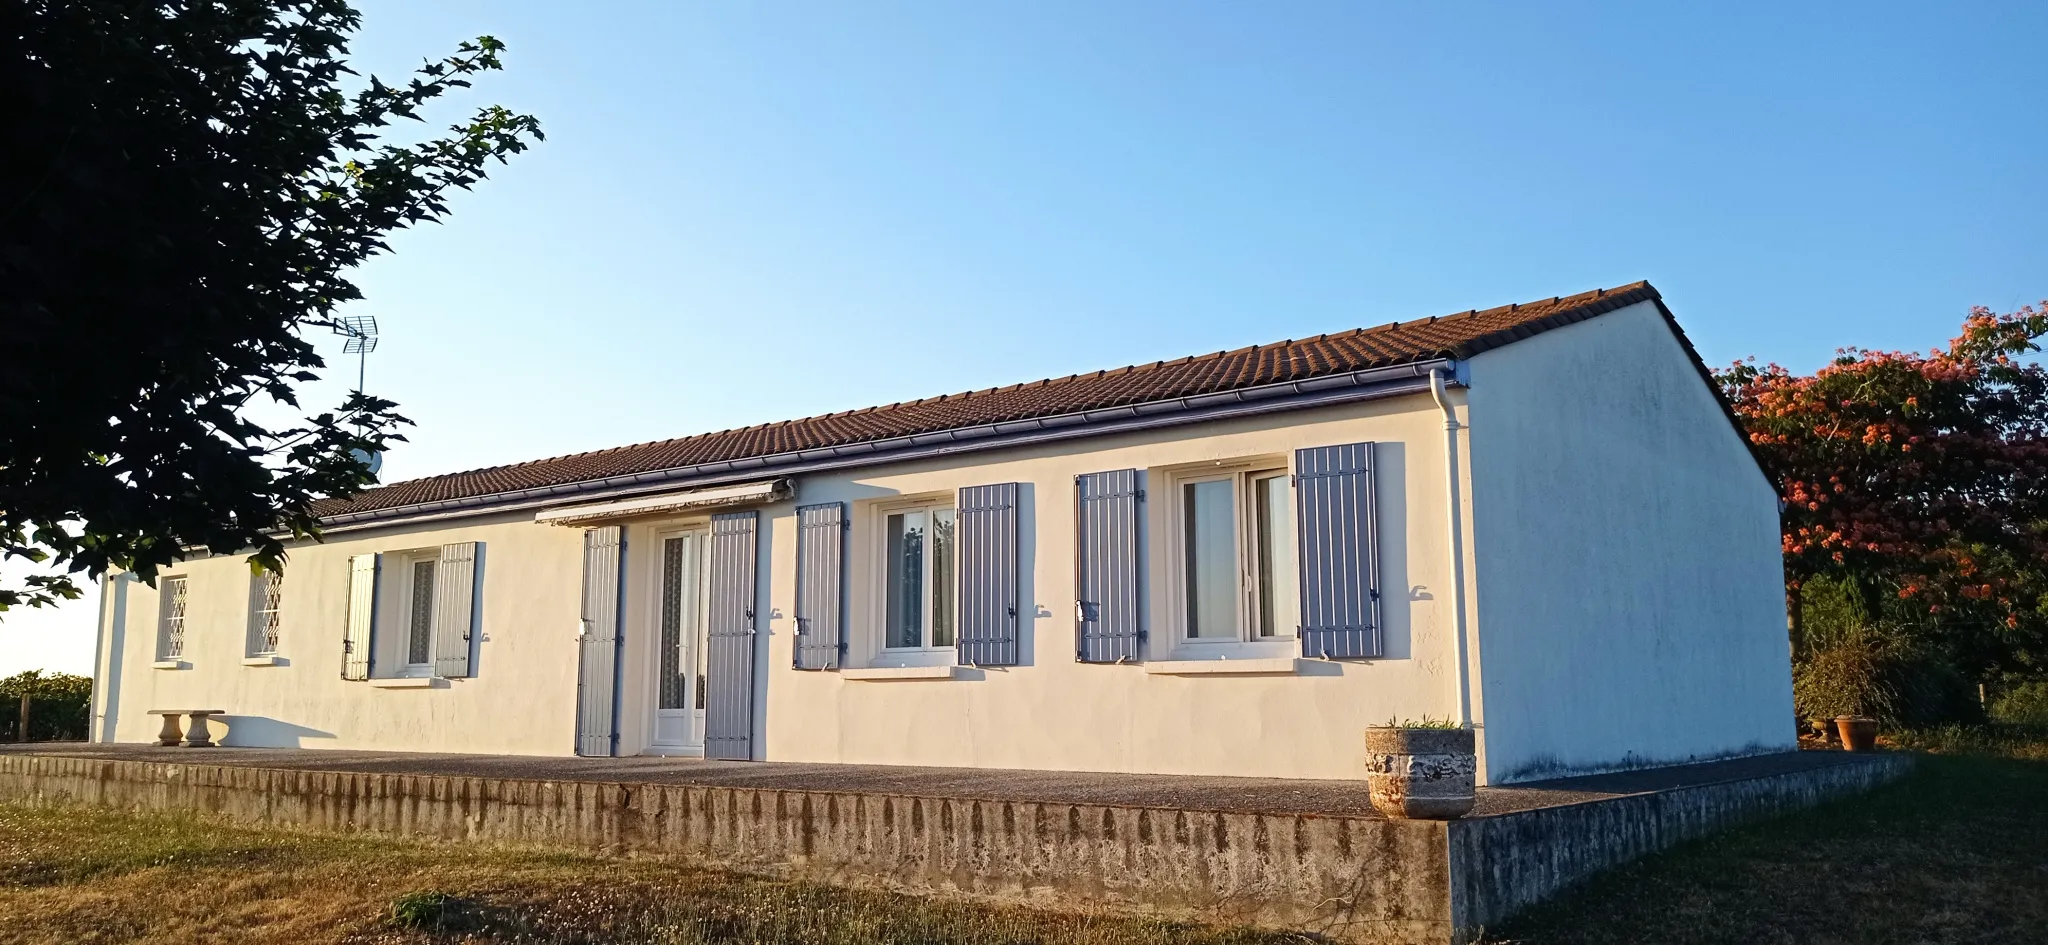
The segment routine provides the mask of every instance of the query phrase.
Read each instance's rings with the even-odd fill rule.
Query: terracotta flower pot
[[[1875,748],[1878,723],[1876,719],[1865,716],[1842,715],[1833,720],[1845,751],[1869,751]]]
[[[1376,809],[1390,818],[1434,819],[1447,820],[1462,816],[1474,807],[1476,762],[1474,734],[1471,729],[1434,729],[1373,726],[1366,733],[1368,780],[1371,800]]]

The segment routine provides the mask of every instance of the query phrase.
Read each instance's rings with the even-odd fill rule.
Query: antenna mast
[[[334,332],[347,338],[344,345],[344,354],[355,354],[359,356],[359,375],[356,393],[362,393],[366,374],[367,354],[377,349],[379,330],[375,317],[367,315],[341,317],[335,324]]]

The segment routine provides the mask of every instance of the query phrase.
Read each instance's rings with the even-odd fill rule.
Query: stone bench
[[[206,724],[209,716],[224,715],[226,710],[214,709],[151,709],[146,713],[163,717],[163,725],[159,735],[159,744],[163,746],[178,746],[182,738],[185,748],[214,747]],[[181,732],[179,722],[180,716],[189,716],[191,720],[189,732]]]

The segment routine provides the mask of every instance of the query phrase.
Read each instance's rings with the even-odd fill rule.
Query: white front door
[[[704,739],[704,686],[709,582],[708,529],[695,527],[660,533],[661,549],[654,666],[654,713],[650,754],[702,754]]]

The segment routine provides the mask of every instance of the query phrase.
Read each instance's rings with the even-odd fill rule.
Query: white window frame
[[[867,590],[876,666],[924,666],[949,665],[957,660],[959,625],[959,563],[957,498],[950,494],[937,494],[875,504],[870,509],[867,547]],[[926,516],[927,546],[923,561],[922,646],[894,647],[889,645],[887,619],[888,583],[891,571],[887,561],[888,517],[909,512],[923,512]],[[940,646],[931,645],[935,613],[933,599],[937,585],[932,575],[937,558],[931,548],[934,516],[936,512],[954,512],[955,535],[951,626],[955,642]]]
[[[413,605],[418,591],[414,580],[415,564],[430,561],[435,563],[435,573],[438,578],[440,563],[439,548],[395,552],[384,555],[384,565],[394,577],[392,620],[387,624],[395,630],[389,636],[386,651],[391,657],[387,665],[395,667],[389,678],[422,678],[435,676],[436,632],[432,618],[432,587],[427,588],[430,595],[427,658],[423,663],[410,662]]]
[[[251,575],[245,657],[277,656],[281,641],[282,628],[281,613],[282,609],[283,573],[265,570]],[[264,604],[268,602],[268,587],[272,582],[277,585],[278,600],[276,607],[265,609]],[[278,640],[271,641],[268,631],[271,618],[278,621]]]
[[[645,625],[644,659],[647,665],[643,683],[647,692],[643,724],[648,727],[644,740],[647,745],[654,744],[653,713],[660,711],[660,669],[666,541],[694,531],[702,538],[701,561],[696,606],[701,619],[708,624],[711,587],[711,521],[707,515],[659,522],[647,528],[647,545],[654,550],[646,555],[641,608],[647,616],[633,625]],[[683,667],[689,677],[687,703],[680,711],[705,711],[705,690],[708,679],[708,626],[701,626],[697,632],[706,638],[702,647],[695,639],[683,641],[690,657],[689,665]]]
[[[155,658],[158,663],[180,662],[185,659],[185,634],[191,607],[191,591],[188,575],[167,575],[158,580],[159,600]],[[182,606],[173,603],[181,593],[183,597]],[[172,613],[175,605],[178,612]]]
[[[1276,477],[1287,485],[1288,514],[1293,515],[1294,503],[1290,465],[1284,457],[1250,457],[1158,472],[1166,487],[1158,492],[1167,501],[1152,503],[1157,519],[1152,532],[1164,539],[1156,586],[1162,588],[1154,612],[1162,615],[1161,633],[1154,633],[1152,659],[1218,659],[1263,658],[1292,655],[1297,647],[1297,627],[1276,627],[1270,636],[1258,636],[1260,605],[1257,575],[1260,564],[1256,533],[1258,509],[1255,501],[1257,480]],[[1188,637],[1187,571],[1184,492],[1189,484],[1227,480],[1232,486],[1236,586],[1235,633],[1229,637],[1199,639]],[[1286,553],[1298,555],[1298,549],[1289,546]]]

